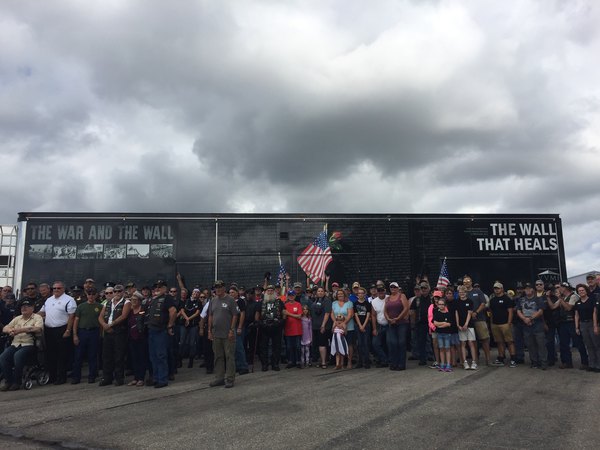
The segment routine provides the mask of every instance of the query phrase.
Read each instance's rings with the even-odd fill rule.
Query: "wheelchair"
[[[45,355],[43,341],[43,337],[34,336],[34,345],[35,351],[25,366],[23,372],[23,376],[21,386],[26,390],[32,389],[35,381],[40,387],[49,383],[49,374],[45,367]],[[12,340],[7,335],[2,336],[4,343],[0,347],[2,351],[10,345]],[[3,378],[3,374],[0,370],[0,382]]]

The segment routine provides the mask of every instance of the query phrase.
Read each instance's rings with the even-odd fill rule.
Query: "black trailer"
[[[261,283],[267,271],[277,277],[279,258],[294,281],[306,282],[306,275],[298,265],[297,257],[325,228],[333,259],[327,269],[332,281],[367,284],[379,279],[398,282],[410,289],[416,276],[425,274],[436,282],[442,261],[446,257],[451,282],[468,273],[488,292],[495,279],[513,287],[517,281],[532,281],[541,273],[552,274],[547,281],[566,279],[564,248],[561,221],[557,214],[204,214],[118,213],[20,213],[15,284],[17,288],[28,281],[47,282],[62,280],[69,285],[79,283],[91,276],[99,283],[136,281],[138,285],[149,284],[160,278],[175,284],[177,271],[185,278],[187,286],[209,286],[216,278],[249,286]]]

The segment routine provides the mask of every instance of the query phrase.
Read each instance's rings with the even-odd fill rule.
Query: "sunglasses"
[[[114,292],[123,292],[123,290],[121,289],[115,289]]]
[[[53,287],[52,290],[61,290],[65,288],[62,287]]]
[[[113,291],[105,291],[105,294],[112,294],[115,292]]]
[[[176,293],[178,291],[174,290],[171,290],[168,292],[172,293]]]

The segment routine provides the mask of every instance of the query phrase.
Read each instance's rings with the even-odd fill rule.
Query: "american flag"
[[[279,268],[278,277],[278,282],[281,289],[281,295],[285,295],[285,284],[286,270],[283,264],[284,263],[281,263]]]
[[[437,283],[437,288],[446,287],[450,284],[448,269],[446,261],[446,258],[444,258],[440,271],[440,274]]]
[[[300,266],[307,275],[316,283],[325,277],[325,270],[332,260],[331,251],[327,239],[327,235],[325,231],[322,231],[315,239],[313,242],[306,247],[297,259]]]

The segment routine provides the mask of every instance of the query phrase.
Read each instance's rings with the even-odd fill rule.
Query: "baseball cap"
[[[296,292],[293,290],[289,290],[287,293],[287,295],[288,297],[293,296],[295,297],[296,296]]]
[[[591,279],[595,279],[596,277],[596,275],[592,273],[588,273],[590,274],[587,274],[586,279],[587,280]]]
[[[495,288],[499,288],[503,289],[503,284],[499,282],[495,282],[493,286]]]
[[[213,288],[216,288],[225,287],[225,285],[224,281],[220,280],[216,280],[214,284],[213,283]]]
[[[568,289],[573,290],[573,287],[569,282],[565,281],[560,284],[561,287],[564,287]]]
[[[34,306],[33,302],[29,301],[31,300],[25,299],[21,301],[21,307],[24,306]]]
[[[339,283],[337,282],[333,282],[332,285],[332,287],[339,287]]]
[[[274,285],[271,284],[266,287],[267,290],[272,289],[274,290],[275,289]]]
[[[399,288],[399,284],[396,282],[392,282],[388,285],[391,287],[394,287]]]
[[[124,286],[127,288],[131,288],[136,286],[135,283],[130,281],[131,282],[129,282]]]
[[[88,278],[84,281],[87,283],[95,283],[95,280],[92,278]]]
[[[424,281],[423,281],[418,285],[422,288],[429,288],[430,286],[428,282]]]
[[[440,298],[444,297],[444,293],[443,295],[442,291],[437,290],[433,292],[433,297],[440,297]]]
[[[360,283],[357,281],[352,284],[352,288],[359,287],[360,287]]]
[[[163,280],[158,280],[154,285],[153,287],[157,288],[162,287],[166,287],[167,285],[167,283]]]
[[[301,289],[303,286],[301,282],[295,282],[293,285],[294,288],[300,287]]]
[[[523,284],[523,288],[533,288],[533,287],[532,283],[528,282],[527,282]]]

